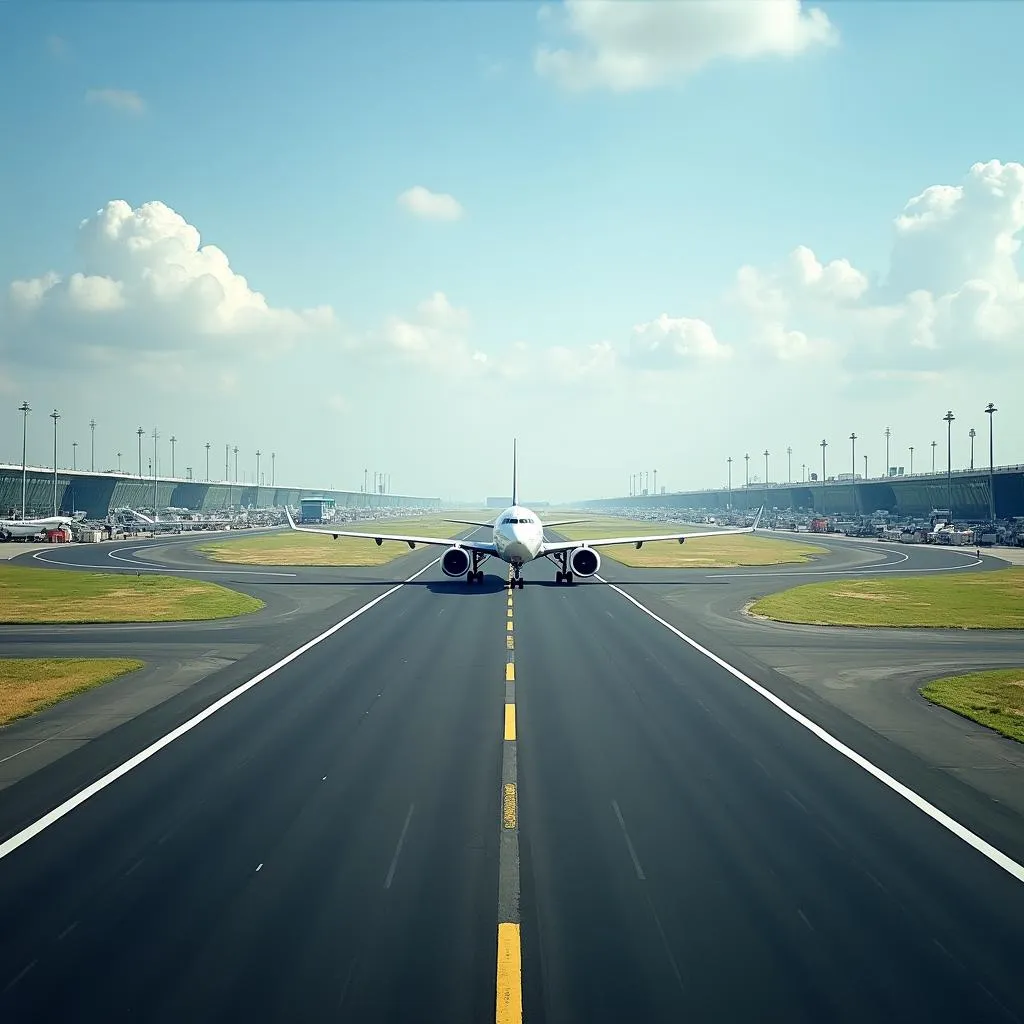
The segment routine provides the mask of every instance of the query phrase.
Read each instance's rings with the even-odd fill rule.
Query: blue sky
[[[835,375],[835,392],[822,396],[813,433],[846,431],[887,412],[831,364],[798,362],[758,371],[745,361],[751,328],[726,298],[740,266],[779,267],[796,246],[808,246],[822,263],[844,258],[873,282],[884,278],[893,246],[893,221],[910,199],[935,184],[961,185],[975,162],[1020,160],[1018,39],[1024,38],[1024,5],[1001,3],[822,3],[837,41],[786,55],[723,58],[642,89],[571,91],[533,66],[538,45],[580,46],[570,33],[538,17],[539,4],[449,3],[7,4],[0,12],[0,55],[8,87],[0,97],[0,128],[8,144],[0,172],[0,284],[83,269],[75,241],[78,224],[112,200],[165,203],[201,232],[274,308],[333,307],[339,334],[374,339],[388,318],[404,317],[437,291],[469,315],[465,346],[495,362],[518,341],[537,351],[628,345],[632,329],[661,316],[705,319],[734,354],[728,376],[704,381],[689,363],[641,374],[617,363],[607,380],[552,386],[549,380],[474,382],[425,428],[438,445],[457,445],[474,468],[489,447],[467,423],[513,387],[533,428],[535,462],[556,429],[579,444],[598,436],[604,449],[572,470],[548,455],[536,469],[539,488],[560,498],[613,491],[645,445],[651,462],[676,465],[669,486],[715,484],[724,456],[743,447],[781,446],[805,427],[800,418],[763,442],[763,422],[778,410],[758,404],[766,380],[799,393],[811,382]],[[408,456],[408,417],[394,412],[359,455],[352,449],[374,407],[366,401],[367,382],[380,381],[404,404],[444,387],[445,367],[373,366],[333,337],[311,340],[308,352],[332,352],[333,390],[304,381],[290,397],[297,407],[331,405],[346,439],[330,455],[347,480],[370,457],[396,467],[411,489],[471,497],[494,489],[505,478],[478,468],[456,474]],[[201,434],[253,432],[240,396],[166,394],[124,410],[125,423],[157,412],[164,421],[189,418]],[[745,410],[714,449],[682,460],[670,438],[705,423],[711,389],[742,399]],[[932,400],[982,405],[995,395],[982,379],[898,383],[899,405],[928,416]],[[5,376],[12,408],[30,387],[35,402],[76,407],[76,389],[8,357]],[[454,196],[466,212],[456,223],[416,220],[396,204],[396,195],[415,185]],[[282,430],[280,443],[301,475],[320,471],[308,438]],[[139,113],[84,98],[97,89],[131,91],[144,107]],[[268,393],[292,371],[268,363],[242,387]],[[23,319],[0,329],[13,351],[38,343]],[[132,406],[130,380],[106,376],[122,403]],[[830,322],[823,344],[847,332]],[[814,338],[806,320],[784,325]],[[694,413],[679,419],[679,395]],[[639,388],[651,401],[633,405]]]

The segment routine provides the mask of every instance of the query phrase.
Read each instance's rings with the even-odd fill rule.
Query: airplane
[[[203,529],[213,526],[224,526],[231,525],[236,521],[228,518],[189,519],[176,518],[172,519],[164,519],[151,517],[128,507],[115,510],[115,515],[121,513],[134,518],[131,524],[147,532],[162,532],[166,531],[179,533],[183,530],[190,530]]]
[[[13,538],[32,538],[45,531],[70,526],[75,520],[71,517],[58,515],[39,519],[0,519],[0,541],[7,541]]]
[[[403,542],[413,549],[418,544],[448,547],[440,559],[442,571],[450,578],[465,576],[467,585],[483,582],[484,574],[479,566],[491,556],[509,564],[514,572],[509,589],[523,589],[521,570],[524,563],[544,557],[556,565],[555,581],[572,585],[575,577],[588,578],[598,574],[601,562],[597,547],[630,544],[640,549],[644,543],[674,540],[681,544],[688,539],[753,533],[757,529],[763,508],[758,513],[753,526],[726,530],[605,538],[583,541],[549,541],[544,538],[544,526],[566,525],[580,520],[542,522],[534,512],[517,501],[516,449],[514,441],[512,503],[491,524],[458,519],[449,521],[492,529],[492,540],[488,542],[445,538],[348,531],[336,529],[297,526],[287,508],[286,513],[290,528],[298,532],[329,534],[336,540],[340,537],[373,539],[379,547],[385,540]]]

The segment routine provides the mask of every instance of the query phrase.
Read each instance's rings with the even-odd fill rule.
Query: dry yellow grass
[[[659,568],[669,567],[716,568],[801,563],[827,553],[826,549],[806,542],[783,540],[757,534],[753,535],[729,535],[719,538],[700,538],[680,544],[674,541],[646,544],[639,550],[629,545],[601,548],[600,553],[628,566]],[[639,522],[632,520],[603,519],[592,523],[556,528],[560,535],[573,540],[585,540],[611,536],[632,536],[648,534],[692,532],[703,528],[676,523]]]
[[[142,667],[143,662],[129,659],[0,659],[0,725],[27,716],[75,695]]]
[[[78,572],[0,565],[0,623],[88,623],[198,620],[236,616],[259,610],[263,602],[214,583],[153,574],[137,577],[124,574]]]
[[[203,544],[197,549],[211,560],[236,564],[279,566],[379,566],[411,551],[406,543],[386,542],[379,547],[371,540],[342,537],[335,541],[330,535],[320,536],[287,530],[268,534]],[[470,528],[457,525],[433,517],[339,524],[339,528],[364,532],[371,539],[374,531],[391,534],[400,533],[442,538],[453,537]],[[476,515],[452,514],[457,518],[478,518]]]

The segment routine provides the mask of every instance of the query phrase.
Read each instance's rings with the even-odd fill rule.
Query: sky
[[[921,469],[946,466],[946,410],[953,410],[951,463],[966,466],[974,427],[977,463],[988,464],[987,402],[995,402],[995,463],[1024,463],[1024,293],[1018,249],[1024,222],[1024,140],[1020,133],[1022,3],[639,0],[334,2],[0,5],[0,445],[0,461],[21,464],[22,402],[29,401],[28,462],[52,464],[52,410],[59,409],[58,464],[87,466],[90,419],[95,419],[96,469],[138,468],[136,428],[157,429],[159,469],[169,473],[172,434],[178,475],[206,476],[204,443],[211,442],[211,478],[224,478],[224,445],[239,446],[239,477],[275,461],[278,484],[360,489],[365,470],[389,473],[393,492],[469,500],[509,493],[512,438],[518,436],[521,497],[557,501],[626,494],[632,473],[657,470],[659,489],[710,487],[741,482],[748,453],[751,479],[786,479],[820,467],[822,438],[832,472],[881,472],[888,426],[893,464]]]

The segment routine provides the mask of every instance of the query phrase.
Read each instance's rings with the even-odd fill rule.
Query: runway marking
[[[25,967],[5,986],[4,991],[5,993],[15,987],[29,972],[38,962],[35,958]]]
[[[504,727],[504,740],[513,742],[516,738],[516,724],[515,703],[506,703],[504,706],[505,710]]]
[[[798,724],[863,770],[1019,881],[1024,882],[1024,866],[1014,860],[871,762],[785,702],[773,693],[665,620],[615,584],[596,576],[598,580],[664,627],[693,649],[717,665],[773,705]]]
[[[384,889],[389,889],[393,879],[404,843],[414,809],[414,804],[411,804],[407,814],[405,820],[384,885]]]
[[[611,803],[622,832],[639,881],[645,881],[645,876],[627,829],[617,801],[613,799]]]
[[[520,936],[520,873],[518,831],[517,767],[517,724],[515,700],[515,677],[514,654],[508,654],[505,675],[504,729],[502,748],[501,780],[502,786],[502,816],[499,839],[496,987],[495,1024],[522,1024],[522,966]],[[511,592],[508,601],[506,649],[511,652],[514,648]]]
[[[113,560],[123,562],[136,572],[175,573],[228,575],[236,576],[243,575],[269,576],[287,578],[295,578],[299,574],[282,572],[247,570],[228,570],[182,569],[162,566],[154,568],[144,564],[138,564],[129,559],[117,557],[116,552],[107,552],[108,557]],[[110,567],[91,566],[87,564],[57,560],[44,557],[49,552],[41,551],[32,553],[32,558],[50,564],[66,568],[73,568],[96,572],[128,572],[130,569],[122,569],[116,566]]]
[[[514,637],[510,635],[506,637],[506,647],[508,651],[514,650]]]
[[[0,861],[95,795],[191,730],[221,709],[313,648],[438,564],[440,558],[436,558],[423,568],[371,600],[337,623],[225,695],[203,710],[132,757],[0,844]]]
[[[792,577],[835,575],[852,576],[897,573],[929,573],[964,570],[982,564],[984,560],[970,555],[965,552],[953,551],[951,553],[959,556],[970,557],[971,561],[953,565],[925,568],[888,568],[884,566],[901,563],[889,563],[875,568],[871,567],[827,570],[785,572],[781,571],[750,573],[721,573],[705,574],[705,578],[753,578],[794,576]],[[903,552],[893,552],[902,555],[902,562],[908,561],[910,556]]]
[[[496,1024],[518,1024],[522,1019],[521,951],[520,928],[519,923],[501,923],[498,928]]]
[[[506,829],[517,829],[517,807],[516,784],[509,783],[504,785],[503,790],[503,827]]]

